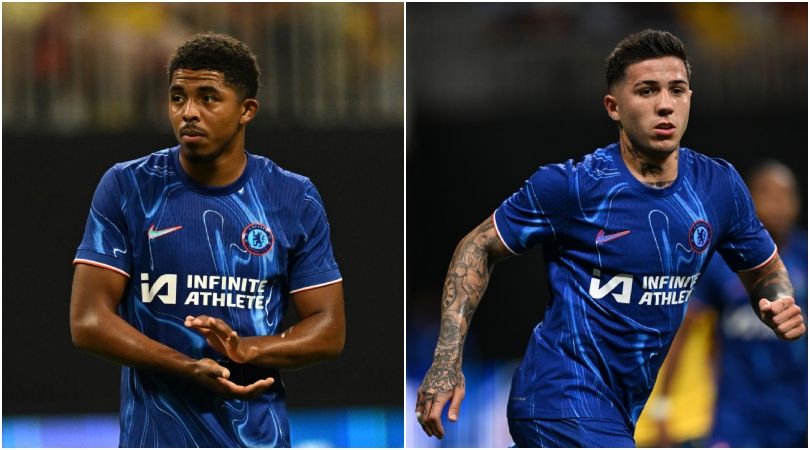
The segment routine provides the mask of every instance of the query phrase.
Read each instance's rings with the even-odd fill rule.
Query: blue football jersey
[[[717,334],[720,359],[712,440],[716,444],[734,447],[787,447],[806,446],[808,411],[808,341],[806,335],[798,340],[789,342],[778,339],[772,330],[761,321],[750,305],[749,297],[737,274],[733,272],[719,258],[713,257],[693,296],[700,304],[714,308],[718,313]],[[794,297],[803,312],[807,312],[807,280],[808,266],[807,235],[805,230],[795,230],[779,250],[780,256],[787,269],[794,288]]]
[[[232,381],[244,385],[272,375],[276,381],[271,389],[252,400],[226,400],[188,380],[123,366],[121,381],[121,447],[189,447],[290,446],[289,428],[284,401],[284,388],[277,369],[232,363],[212,349],[200,334],[184,326],[185,316],[207,315],[223,319],[241,336],[277,335],[291,293],[342,280],[332,252],[327,219],[320,196],[309,179],[284,170],[266,158],[247,154],[248,163],[238,181],[223,187],[207,187],[196,182],[186,174],[179,163],[179,146],[132,161],[116,164],[104,174],[95,193],[85,232],[74,261],[108,268],[131,278],[118,310],[121,316],[141,333],[195,359],[211,358],[230,368]]]
[[[518,254],[541,242],[552,296],[543,321],[534,329],[524,358],[513,379],[508,406],[509,418],[603,418],[623,423],[631,433],[651,391],[659,369],[685,313],[690,295],[715,248],[735,270],[752,269],[775,255],[776,246],[757,219],[745,185],[731,165],[684,148],[679,150],[677,179],[667,188],[655,189],[636,180],[624,163],[617,143],[585,156],[581,161],[541,166],[519,191],[503,202],[493,215],[498,235],[511,251]]]

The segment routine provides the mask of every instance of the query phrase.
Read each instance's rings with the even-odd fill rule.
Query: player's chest
[[[715,245],[722,227],[711,210],[700,207],[692,207],[677,201],[663,200],[655,202],[617,202],[607,207],[580,208],[579,213],[572,218],[563,235],[566,251],[573,257],[591,263],[595,267],[612,272],[625,273],[676,275],[692,274],[702,267]]]
[[[150,270],[171,271],[178,273],[226,273],[230,274],[247,273],[264,278],[275,277],[285,266],[286,250],[289,246],[289,237],[277,219],[277,213],[272,204],[249,204],[230,197],[204,197],[188,193],[171,198],[135,218],[133,228],[129,232],[135,259],[148,266]]]

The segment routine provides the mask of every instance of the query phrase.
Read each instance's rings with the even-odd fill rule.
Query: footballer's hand
[[[201,333],[205,337],[208,344],[218,352],[235,362],[241,364],[250,362],[253,349],[239,337],[237,332],[232,329],[227,323],[220,319],[202,315],[204,316],[187,316],[184,323],[186,327],[193,329]]]
[[[759,303],[760,315],[761,320],[772,329],[779,338],[787,340],[796,340],[805,334],[806,328],[800,308],[792,297],[785,297],[771,302],[766,299],[761,299]]]
[[[247,386],[238,385],[229,380],[230,373],[228,369],[220,365],[212,359],[204,358],[195,362],[192,372],[192,377],[199,383],[223,397],[246,400],[256,397],[271,387],[274,382],[274,378],[270,377],[259,380]]]
[[[444,431],[441,418],[445,406],[449,400],[448,419],[454,422],[458,420],[461,404],[465,395],[465,379],[460,369],[454,367],[448,368],[443,365],[438,365],[434,363],[429,370],[418,390],[416,408],[416,417],[427,436],[435,436],[441,440],[444,436]]]

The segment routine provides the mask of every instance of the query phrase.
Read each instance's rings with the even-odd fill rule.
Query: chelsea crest
[[[270,251],[274,243],[274,237],[269,227],[265,225],[257,223],[252,223],[245,228],[242,233],[242,243],[245,249],[252,254],[259,256],[263,255]]]

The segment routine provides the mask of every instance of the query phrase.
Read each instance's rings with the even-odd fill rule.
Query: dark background
[[[190,9],[187,4],[17,4],[3,6],[3,244],[3,415],[38,414],[118,413],[120,367],[72,347],[68,317],[74,255],[84,231],[93,192],[104,171],[115,163],[133,159],[176,144],[167,117],[165,62],[175,47],[194,32],[212,30],[231,33],[246,42],[257,55],[262,72],[259,116],[247,127],[246,150],[270,158],[284,168],[311,178],[322,196],[330,222],[334,252],[344,278],[348,340],[340,358],[283,374],[290,408],[401,407],[403,391],[403,153],[403,5],[211,4]]]
[[[412,406],[416,389],[429,366],[438,334],[442,284],[457,241],[489,216],[509,196],[541,165],[580,158],[619,139],[617,130],[601,103],[605,93],[604,59],[625,35],[651,27],[671,31],[685,42],[693,68],[691,86],[693,93],[689,126],[681,145],[705,154],[726,159],[743,173],[756,161],[767,156],[784,162],[795,171],[802,196],[801,222],[807,224],[807,4],[657,3],[520,3],[432,4],[419,3],[407,5],[407,245],[406,316],[408,403]],[[522,358],[531,332],[541,319],[549,293],[540,247],[496,265],[485,296],[476,311],[464,351],[464,368],[467,379],[467,394],[459,422],[444,441],[426,438],[411,415],[407,415],[406,441],[412,446],[503,446],[509,443],[505,428],[505,404],[490,403],[502,391],[488,392],[492,378],[471,376],[477,372],[492,374]]]

